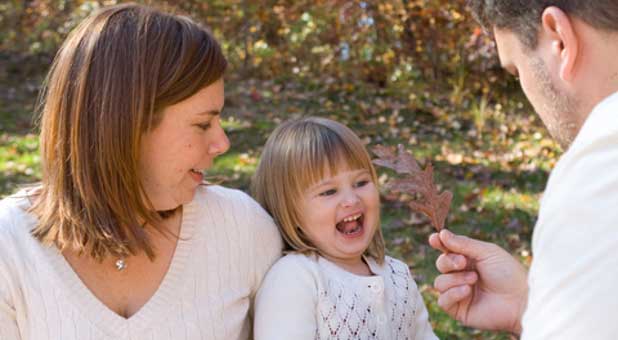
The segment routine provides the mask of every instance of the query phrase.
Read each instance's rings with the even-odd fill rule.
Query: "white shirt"
[[[589,116],[570,148],[562,157],[551,174],[541,205],[538,221],[534,230],[532,248],[534,256],[529,275],[529,297],[528,306],[523,318],[523,340],[545,340],[618,339],[618,102],[618,94],[614,94],[599,104]]]
[[[272,263],[280,256],[282,244],[279,234],[270,216],[250,197],[239,191],[216,186],[199,187],[193,201],[183,207],[183,218],[179,240],[169,269],[155,294],[137,313],[127,319],[118,315],[105,306],[89,291],[56,248],[44,247],[28,233],[38,221],[25,211],[29,204],[26,197],[10,196],[0,202],[0,340],[109,340],[130,339],[141,340],[156,339],[193,340],[202,339],[225,340],[250,338],[252,301],[264,275]]]
[[[413,340],[436,339],[428,320],[428,314],[421,296],[406,264],[387,256],[383,265],[379,265],[370,258],[366,259],[374,276],[361,276],[350,273],[322,257],[315,255],[289,254],[278,261],[268,273],[256,298],[256,310],[254,326],[255,340],[374,339],[392,340],[403,339]]]

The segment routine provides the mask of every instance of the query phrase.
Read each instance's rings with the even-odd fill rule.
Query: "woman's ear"
[[[550,6],[543,11],[541,22],[541,28],[544,34],[550,42],[550,53],[553,59],[558,62],[560,79],[566,82],[573,81],[574,75],[575,67],[579,53],[580,44],[576,34],[572,18],[558,7]]]

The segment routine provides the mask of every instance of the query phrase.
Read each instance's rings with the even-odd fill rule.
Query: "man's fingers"
[[[434,283],[434,287],[440,292],[445,292],[452,288],[460,286],[471,285],[475,284],[478,280],[478,276],[476,272],[459,272],[453,273],[440,275],[435,279]]]
[[[429,243],[431,247],[442,252],[442,253],[446,253],[448,252],[446,248],[442,243],[441,241],[438,233],[432,233],[429,238]]]
[[[461,286],[454,287],[440,294],[438,301],[438,305],[444,310],[448,312],[455,308],[457,304],[461,302],[465,299],[469,297],[472,291],[471,286],[467,285],[463,285]]]
[[[459,235],[454,234],[446,229],[443,229],[439,234],[441,245],[449,251],[449,252],[461,254],[472,259],[479,259],[485,257],[494,250],[492,248],[493,244],[485,242]]]
[[[442,273],[447,273],[464,270],[468,264],[467,259],[463,256],[458,254],[450,253],[442,253],[436,261],[436,266],[438,270]]]

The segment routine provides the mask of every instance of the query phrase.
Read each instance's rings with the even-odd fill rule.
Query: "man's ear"
[[[563,11],[559,7],[549,6],[543,12],[541,22],[541,28],[551,44],[550,48],[551,56],[558,59],[559,65],[559,75],[562,80],[568,82],[572,81],[574,75],[574,71],[579,52],[579,41],[575,32],[572,19]]]

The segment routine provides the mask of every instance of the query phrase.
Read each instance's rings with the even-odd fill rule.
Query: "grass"
[[[40,178],[40,158],[38,154],[38,136],[29,133],[25,134],[9,133],[5,132],[0,135],[0,196],[3,196],[16,190],[21,184],[33,182]]]
[[[318,86],[292,84],[284,92],[276,81],[253,83],[229,81],[227,85],[228,100],[223,124],[232,142],[230,151],[217,159],[209,175],[228,186],[247,190],[264,142],[270,131],[282,120],[302,114],[310,114],[331,117],[349,125],[369,144],[388,144],[405,143],[418,159],[430,159],[434,164],[437,180],[455,194],[447,225],[453,231],[500,244],[526,264],[530,261],[530,237],[538,209],[538,201],[551,168],[559,152],[557,146],[546,137],[535,119],[519,110],[504,123],[505,119],[491,119],[491,106],[483,99],[472,107],[472,112],[467,116],[462,112],[437,116],[420,108],[406,104],[404,99],[377,90],[361,89],[357,92]],[[434,329],[441,339],[511,339],[509,334],[483,332],[463,327],[446,315],[437,305],[437,294],[431,286],[437,274],[434,264],[438,254],[428,246],[426,240],[432,230],[423,217],[408,210],[403,198],[383,191],[382,225],[389,254],[405,261],[410,265],[427,304]],[[0,102],[0,180],[0,198],[8,195],[24,184],[37,181],[41,176],[37,137],[32,131],[32,94],[19,92],[9,106]],[[261,96],[250,95],[256,88],[263,89]],[[389,174],[379,169],[384,180]]]

